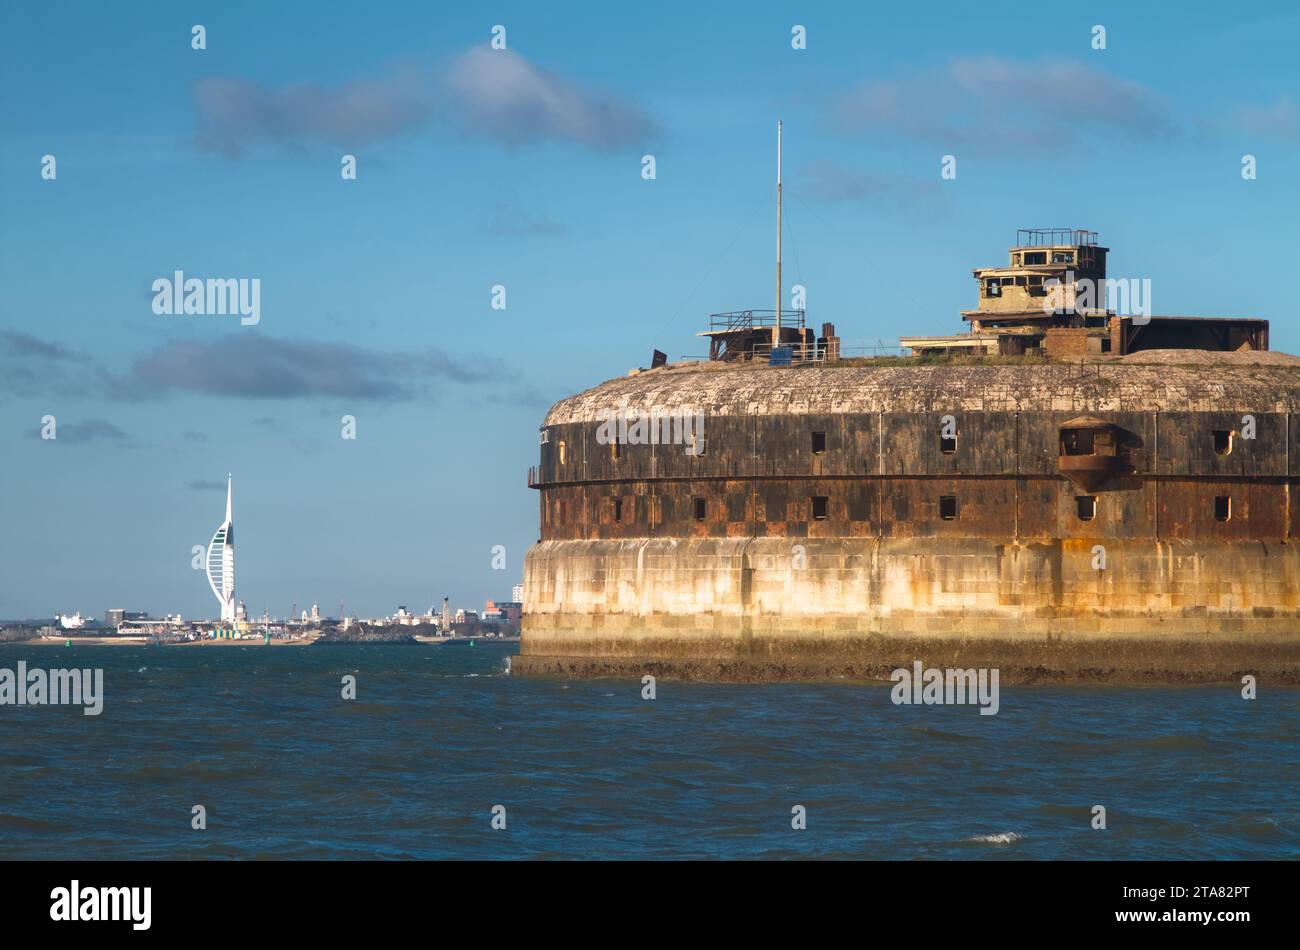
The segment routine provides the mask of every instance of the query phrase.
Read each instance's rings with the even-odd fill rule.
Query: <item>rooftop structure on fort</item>
[[[1107,277],[1108,248],[1100,246],[1098,232],[1084,229],[1019,229],[1006,267],[972,269],[978,288],[978,307],[960,312],[970,329],[962,334],[900,336],[900,345],[918,356],[1025,356],[1052,359],[1077,359],[1087,356],[1124,355],[1146,350],[1189,349],[1225,352],[1268,350],[1268,321],[1253,317],[1150,315],[1150,281]],[[842,346],[833,323],[822,323],[819,333],[807,326],[804,309],[787,310],[747,310],[711,314],[708,329],[697,334],[710,340],[709,360],[727,362],[756,362],[778,365],[833,361],[852,354]]]
[[[973,269],[978,288],[978,307],[960,312],[971,332],[956,335],[902,337],[900,342],[918,354],[962,352],[992,355],[1040,355],[1050,358],[1076,358],[1087,355],[1123,354],[1154,349],[1195,349],[1227,351],[1268,349],[1268,321],[1249,317],[1152,316],[1149,280],[1108,278],[1107,269],[1108,248],[1098,245],[1099,233],[1084,229],[1019,229],[1007,267]]]

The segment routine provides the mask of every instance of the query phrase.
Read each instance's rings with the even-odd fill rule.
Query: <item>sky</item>
[[[222,521],[226,473],[233,473],[238,595],[253,617],[321,604],[322,613],[370,616],[508,598],[538,533],[538,496],[525,485],[545,411],[557,400],[648,363],[655,347],[675,359],[707,355],[697,336],[710,312],[775,306],[775,123],[784,121],[784,284],[805,287],[809,325],[833,322],[846,346],[895,346],[900,334],[961,332],[960,311],[977,303],[972,267],[1001,265],[1019,227],[1077,227],[1100,231],[1112,276],[1151,280],[1154,313],[1268,318],[1273,349],[1300,352],[1294,296],[1300,204],[1300,15],[1290,3],[1144,5],[983,3],[326,4],[217,2],[4,4],[0,25],[0,619],[117,608],[211,618],[218,606],[192,556]],[[226,314],[156,313],[155,280],[188,277],[259,281],[257,324]]]

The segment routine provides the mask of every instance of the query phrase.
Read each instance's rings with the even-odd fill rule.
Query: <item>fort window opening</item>
[[[1025,266],[1044,265],[1047,263],[1047,251],[1034,251],[1032,252],[1025,252],[1023,256]]]
[[[1222,522],[1226,522],[1230,520],[1231,514],[1231,500],[1229,496],[1216,496],[1214,504],[1215,520]]]
[[[988,278],[985,283],[985,295],[988,297],[996,297],[1000,295],[1000,286],[997,278]]]
[[[566,454],[566,441],[560,440],[557,444],[559,464],[563,465],[566,464],[567,455]]]
[[[957,517],[957,500],[955,496],[941,496],[939,500],[939,511],[941,520],[955,520]]]
[[[703,497],[693,497],[693,512],[695,521],[704,521],[706,517],[706,499]]]
[[[812,516],[814,520],[826,520],[828,516],[828,496],[812,496]]]
[[[1214,449],[1217,455],[1227,455],[1232,453],[1234,432],[1231,430],[1213,430]]]
[[[1053,252],[1052,261],[1055,264],[1068,264],[1073,263],[1073,252],[1065,251],[1058,251]]]
[[[1096,512],[1096,502],[1097,500],[1095,496],[1077,496],[1076,499],[1078,519],[1082,521],[1090,521],[1094,519]]]
[[[955,435],[950,437],[940,434],[940,449],[942,454],[954,454],[956,451],[957,441]]]
[[[1074,456],[1079,455],[1090,455],[1094,453],[1094,430],[1088,429],[1069,429],[1061,432],[1062,454]]]
[[[616,461],[620,459],[622,455],[621,443],[616,440],[610,443],[611,455],[611,459]]]
[[[825,432],[814,431],[811,434],[812,454],[823,454],[826,450],[826,436]]]
[[[613,499],[613,518],[614,522],[621,522],[623,514],[623,501],[620,497]]]

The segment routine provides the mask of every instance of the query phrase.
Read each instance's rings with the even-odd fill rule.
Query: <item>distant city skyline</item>
[[[277,3],[176,11],[171,5],[6,5],[0,21],[0,486],[7,532],[0,554],[0,618],[32,618],[119,608],[206,618],[213,596],[193,548],[209,544],[225,472],[240,478],[239,592],[251,616],[282,615],[295,603],[382,617],[401,604],[438,605],[449,592],[464,606],[504,598],[522,577],[524,552],[538,537],[538,499],[525,483],[544,413],[554,401],[649,363],[655,347],[676,358],[706,354],[696,335],[710,312],[772,306],[774,123],[785,125],[785,285],[806,287],[809,324],[834,323],[846,347],[963,330],[958,312],[976,302],[971,268],[999,264],[1019,227],[1066,226],[1099,230],[1114,277],[1151,279],[1155,311],[1268,318],[1273,349],[1300,351],[1288,274],[1293,270],[1300,122],[1293,45],[1298,16],[1288,4],[1182,4],[1176,13],[1121,4],[1020,9],[994,31],[981,7],[948,2],[928,11],[801,9],[762,3],[585,9],[505,3],[486,14],[406,2],[365,11]],[[157,281],[203,280],[202,312],[159,313]],[[507,28],[507,49],[491,49],[496,24]],[[791,47],[793,26],[806,27],[806,49]],[[192,47],[192,24],[204,25],[205,48]],[[955,157],[956,178],[941,178],[944,156]],[[1253,157],[1258,177],[1242,179],[1243,157]],[[1106,49],[1093,46],[1096,24],[1106,26]]]
[[[331,611],[321,609],[318,601],[290,601],[290,607],[281,615],[272,607],[245,610],[246,605],[238,598],[235,582],[235,551],[233,521],[233,473],[227,473],[225,514],[208,545],[195,547],[195,560],[201,559],[205,579],[218,605],[215,613],[199,611],[191,615],[180,614],[188,620],[234,623],[237,619],[255,621],[262,617],[289,620],[330,618]],[[146,604],[139,610],[116,604],[99,608],[89,608],[79,604],[70,609],[60,608],[48,614],[10,615],[0,613],[0,621],[49,619],[52,623],[63,617],[74,616],[90,625],[103,621],[112,626],[115,614],[136,619],[169,617],[179,612],[151,610]],[[438,616],[443,612],[435,599],[427,609],[410,609],[405,601],[388,610],[365,614],[351,613],[354,618],[387,618],[407,615]],[[510,601],[488,596],[482,603],[514,603],[522,600],[523,583],[511,584]],[[339,604],[338,620],[348,616],[345,597]],[[457,606],[452,609],[462,613],[471,607]]]

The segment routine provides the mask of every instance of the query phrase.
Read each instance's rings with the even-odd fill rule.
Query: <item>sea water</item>
[[[888,683],[742,684],[655,683],[653,700],[639,679],[521,679],[506,670],[515,645],[478,640],[474,646],[0,646],[0,666],[103,668],[103,711],[91,718],[76,706],[0,707],[0,858],[806,858],[1289,858],[1300,855],[1300,690],[1260,684],[1257,700],[1242,699],[1240,687],[1002,687],[998,714],[982,717],[975,706],[894,705]],[[355,699],[343,699],[346,676],[355,677]],[[1105,829],[1097,828],[1096,805],[1104,807]]]

